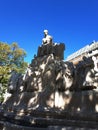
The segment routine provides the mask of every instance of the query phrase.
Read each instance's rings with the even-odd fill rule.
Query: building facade
[[[97,71],[98,71],[98,40],[96,43],[95,41],[91,43],[92,44],[87,45],[74,53],[68,56],[66,60],[71,62],[75,65],[78,64],[79,61],[83,61],[82,60],[84,56],[88,57],[92,57],[93,60]]]

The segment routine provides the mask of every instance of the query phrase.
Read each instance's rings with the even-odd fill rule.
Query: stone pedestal
[[[15,130],[23,128],[25,130],[30,130],[33,128],[34,130],[41,129],[50,130],[50,128],[56,128],[57,125],[59,129],[64,128],[64,129],[68,127],[68,125],[71,129],[73,128],[77,128],[82,129],[82,127],[85,129],[90,129],[90,130],[95,128],[98,127],[98,92],[94,90],[93,91],[73,92],[61,93],[63,94],[57,97],[55,97],[55,95],[52,100],[52,107],[46,107],[47,104],[48,106],[48,102],[50,99],[45,97],[45,99],[44,100],[44,96],[39,93],[25,92],[18,94],[13,94],[6,102],[6,104],[3,104],[2,110],[0,113],[1,120],[0,123],[2,123],[6,129],[6,130],[13,129]],[[63,109],[59,109],[60,105],[57,106],[57,100],[54,99],[57,98],[58,98],[59,101],[62,96],[62,99]],[[39,96],[39,97],[36,101],[36,97]],[[39,104],[42,106],[37,106],[37,104]],[[56,96],[57,96],[57,92],[56,91]],[[6,120],[6,122],[3,121]]]

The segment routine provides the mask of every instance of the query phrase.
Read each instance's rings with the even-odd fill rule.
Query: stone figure
[[[56,68],[56,85],[58,90],[62,92],[67,91],[65,90],[70,90],[73,84],[74,84],[75,74],[75,70],[73,64],[70,62],[59,62],[61,63],[57,65],[59,66]]]
[[[19,93],[25,91],[26,87],[27,87],[26,83],[28,78],[30,77],[31,73],[31,69],[28,68],[30,67],[28,67],[25,73],[26,74],[22,74],[15,71],[12,71],[11,77],[10,78],[8,82],[8,92],[14,94],[12,93],[17,93],[18,92]]]
[[[8,91],[9,93],[13,93],[17,90],[18,80],[20,79],[21,75],[22,74],[15,72],[17,71],[12,71],[11,77],[10,77],[8,85]]]
[[[44,38],[42,40],[42,44],[44,45],[48,44],[52,44],[52,36],[48,35],[48,30],[44,30]]]
[[[76,86],[79,86],[76,88],[83,89],[85,90],[86,89],[92,89],[96,87],[97,86],[94,86],[95,73],[94,72],[94,63],[91,57],[86,57],[84,56],[82,61],[80,61],[76,67],[77,75],[77,82]]]

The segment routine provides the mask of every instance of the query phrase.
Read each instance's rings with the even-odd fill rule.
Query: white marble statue
[[[43,37],[42,42],[43,46],[45,44],[52,44],[52,36],[48,35],[48,30],[44,30],[44,39]]]

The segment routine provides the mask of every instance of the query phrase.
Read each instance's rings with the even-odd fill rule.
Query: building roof
[[[66,60],[68,61],[73,59],[79,56],[80,55],[85,54],[83,53],[88,53],[89,52],[97,49],[98,47],[98,42],[94,42],[96,41],[92,42],[91,44],[87,45],[74,53],[68,56]]]

